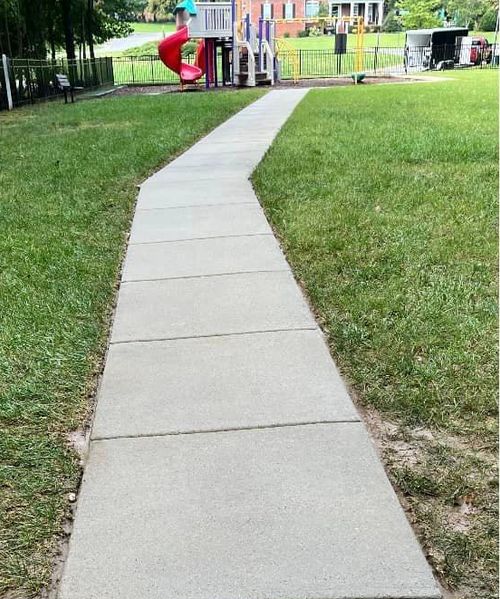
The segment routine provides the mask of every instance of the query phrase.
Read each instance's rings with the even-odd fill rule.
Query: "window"
[[[283,18],[287,19],[291,19],[295,18],[295,4],[290,2],[285,3],[287,4],[283,4]]]
[[[359,4],[356,3],[352,5],[352,16],[354,17],[358,17],[359,15]]]
[[[305,14],[306,18],[314,18],[318,16],[319,14],[319,1],[315,0],[307,0],[305,6]]]
[[[265,2],[261,4],[261,15],[263,19],[272,19],[273,15],[272,6],[270,2]]]
[[[339,16],[339,5],[336,5],[330,4],[330,16],[333,17],[338,18]]]

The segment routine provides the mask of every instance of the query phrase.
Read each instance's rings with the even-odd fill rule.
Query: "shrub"
[[[283,37],[286,38],[290,38],[290,33],[288,32],[284,32]]]
[[[389,33],[398,32],[402,30],[401,24],[399,19],[396,15],[394,11],[390,11],[386,16],[383,21],[381,31]]]
[[[305,29],[306,30],[300,30],[297,35],[297,37],[302,38],[308,37],[309,35],[309,30]]]
[[[182,54],[183,58],[187,58],[188,56],[195,55],[197,46],[197,42],[192,41],[188,41],[183,45],[182,50]]]
[[[120,54],[123,56],[140,56],[157,55],[158,51],[158,42],[154,41],[152,42],[148,42],[140,46],[131,48],[125,50]]]

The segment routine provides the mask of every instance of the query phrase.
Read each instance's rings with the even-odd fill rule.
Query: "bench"
[[[58,87],[63,91],[66,105],[68,102],[68,92],[70,93],[71,101],[74,104],[74,91],[84,88],[76,87],[72,86],[66,74],[56,74],[56,78]]]

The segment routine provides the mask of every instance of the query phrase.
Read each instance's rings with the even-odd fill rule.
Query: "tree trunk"
[[[12,58],[12,50],[10,37],[10,33],[8,20],[7,13],[7,8],[5,8],[4,18],[5,30],[6,37],[7,49],[8,56]]]
[[[86,38],[85,15],[85,11],[82,4],[81,15],[81,46],[83,50],[82,56],[84,60],[85,58],[86,60]]]
[[[72,18],[71,9],[71,0],[61,0],[61,9],[62,20],[65,38],[65,44],[67,59],[70,60],[76,60],[74,35]]]
[[[88,0],[87,5],[87,24],[86,28],[87,38],[87,42],[89,50],[89,55],[91,59],[95,59],[94,48],[93,34],[94,24],[93,14],[94,8],[94,0]]]

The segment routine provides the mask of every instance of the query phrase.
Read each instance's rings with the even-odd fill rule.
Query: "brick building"
[[[320,0],[297,0],[293,1],[281,0],[243,0],[243,13],[250,12],[252,22],[257,24],[260,17],[271,19],[315,18],[319,15]],[[328,0],[328,9],[330,17],[348,17],[355,18],[359,16],[364,17],[365,26],[381,25],[383,18],[383,1],[379,0],[372,2],[337,2]],[[292,22],[288,23],[277,23],[277,34],[279,38],[286,32],[292,37],[297,36],[299,31],[304,30],[306,26],[306,22]]]

